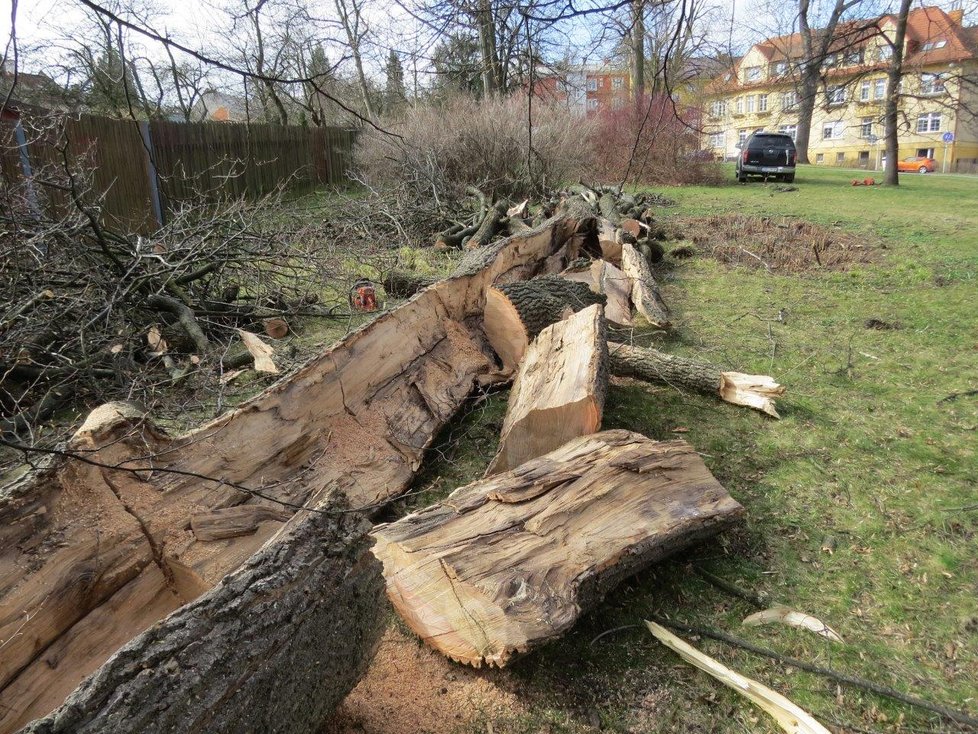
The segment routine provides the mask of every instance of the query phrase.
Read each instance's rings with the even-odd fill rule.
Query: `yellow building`
[[[978,172],[978,27],[964,27],[962,10],[946,12],[934,6],[911,10],[908,23],[900,102],[899,157],[925,155],[937,159],[938,170]],[[891,45],[882,36],[895,37],[895,17],[885,15],[878,20],[878,30],[866,31],[867,21],[852,22],[837,30],[836,50],[828,56],[813,115],[809,144],[809,161],[814,164],[880,169],[885,156],[883,117]],[[738,156],[738,147],[754,130],[780,131],[795,135],[797,124],[797,64],[802,56],[801,34],[771,38],[753,46],[729,71],[713,80],[707,88],[704,124],[708,149],[727,160]]]

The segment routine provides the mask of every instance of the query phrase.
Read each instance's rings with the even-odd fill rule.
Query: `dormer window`
[[[745,71],[745,77],[747,82],[759,81],[761,78],[761,74],[762,70],[760,66],[755,66],[751,67],[747,67]]]
[[[772,71],[775,76],[781,76],[787,73],[787,61],[780,61],[774,63],[772,67]]]
[[[844,59],[844,64],[847,66],[855,66],[863,64],[864,54],[862,48],[857,50],[853,50],[846,53]]]
[[[881,61],[885,61],[890,59],[893,55],[893,49],[888,43],[879,47],[878,52],[878,59]]]
[[[923,51],[927,51],[944,48],[948,42],[944,39],[936,39],[938,40],[929,41],[924,44],[922,48]]]

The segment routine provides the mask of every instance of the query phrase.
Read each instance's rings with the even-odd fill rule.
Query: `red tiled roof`
[[[908,17],[907,33],[908,49],[905,64],[909,66],[921,66],[978,57],[978,26],[966,28],[962,27],[958,18],[953,18],[938,7],[929,6],[912,10]],[[840,23],[829,49],[830,53],[860,47],[877,34],[882,23],[887,19],[896,20],[891,14],[872,19],[856,20]],[[766,39],[754,46],[770,63],[799,58],[804,55],[802,34],[795,33]],[[737,89],[748,89],[771,84],[771,78],[755,83],[743,84],[738,81],[742,63],[742,58],[728,71],[714,79],[706,88],[707,94]],[[828,75],[837,76],[848,72],[846,66],[828,70]],[[927,42],[946,42],[939,48],[923,49]],[[874,67],[870,65],[860,65],[861,71]],[[875,65],[882,69],[886,65]]]

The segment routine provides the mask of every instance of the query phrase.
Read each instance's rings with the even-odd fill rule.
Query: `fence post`
[[[34,219],[40,219],[41,214],[39,204],[34,186],[32,168],[29,156],[26,135],[19,117],[14,124],[14,133],[19,152],[19,156],[26,187],[28,207]]]
[[[146,154],[147,173],[149,182],[151,201],[155,218],[158,226],[162,227],[165,222],[157,169],[155,162],[155,156],[148,120],[140,120],[138,125]]]

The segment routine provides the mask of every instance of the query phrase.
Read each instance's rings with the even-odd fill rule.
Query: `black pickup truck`
[[[787,134],[758,131],[752,134],[743,144],[736,166],[736,177],[739,182],[746,182],[749,176],[793,182],[795,177],[796,149],[792,138]]]

